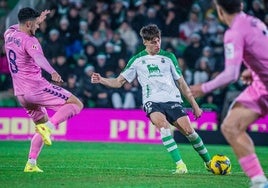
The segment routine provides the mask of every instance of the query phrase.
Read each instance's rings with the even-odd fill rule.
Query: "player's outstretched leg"
[[[167,150],[170,154],[173,160],[176,164],[177,165],[174,174],[184,174],[188,172],[187,168],[182,159],[178,149],[177,144],[173,138],[171,134],[171,130],[169,129],[161,128],[160,131],[161,137],[163,144],[166,148]]]
[[[193,133],[187,136],[186,137],[192,145],[195,150],[200,156],[203,160],[205,165],[205,167],[208,171],[212,171],[210,169],[210,163],[211,159],[210,155],[201,138],[195,131]]]
[[[50,118],[50,120],[54,125],[58,125],[63,122],[69,119],[75,115],[79,114],[83,107],[83,104],[80,102],[76,102],[80,104],[68,103],[59,108],[55,114]]]
[[[37,166],[37,162],[36,162],[40,152],[43,146],[43,141],[41,135],[39,133],[35,133],[31,141],[31,145],[29,155],[28,160],[24,169],[24,172],[44,172]]]

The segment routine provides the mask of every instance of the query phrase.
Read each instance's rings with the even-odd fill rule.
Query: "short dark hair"
[[[228,14],[232,14],[237,13],[241,11],[241,5],[242,1],[240,0],[215,0],[215,2],[225,10]]]
[[[150,41],[157,37],[158,38],[160,38],[161,34],[161,32],[157,25],[153,24],[149,24],[149,25],[142,27],[140,31],[140,36],[141,36],[143,40],[148,40]]]
[[[18,19],[20,23],[23,23],[30,20],[33,20],[40,16],[40,13],[37,11],[29,7],[25,7],[25,8],[20,9],[18,15]]]

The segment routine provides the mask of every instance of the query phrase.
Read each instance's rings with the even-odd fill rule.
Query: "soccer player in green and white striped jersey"
[[[94,72],[91,78],[92,83],[99,83],[112,88],[120,88],[126,82],[131,82],[136,78],[137,78],[142,88],[143,104],[144,110],[151,121],[157,128],[160,132],[163,144],[171,156],[176,165],[175,173],[179,174],[183,174],[188,172],[186,165],[183,161],[176,143],[173,138],[171,133],[170,124],[178,128],[179,131],[186,137],[203,160],[208,171],[211,158],[208,151],[202,141],[202,140],[192,127],[189,118],[182,105],[181,92],[190,103],[192,107],[195,118],[199,118],[202,113],[183,77],[176,58],[174,54],[161,49],[161,32],[157,26],[153,24],[149,24],[140,30],[140,34],[142,38],[145,49],[132,57],[125,68],[117,78],[105,78]]]

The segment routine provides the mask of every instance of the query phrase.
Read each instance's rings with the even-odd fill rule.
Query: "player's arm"
[[[240,69],[241,65],[239,64],[235,64],[233,65],[229,65],[225,66],[225,67],[224,71],[220,73],[217,77],[210,81],[201,85],[202,90],[204,93],[208,93],[220,87],[225,86],[230,83],[237,81],[237,80],[239,77],[240,73]]]
[[[43,53],[42,48],[40,44],[37,40],[36,38],[29,38],[25,44],[25,48],[28,54],[33,58],[35,62],[40,68],[44,70],[50,74],[53,81],[58,82],[63,82],[60,75],[56,72],[45,57]]]
[[[123,85],[126,81],[126,79],[121,75],[120,75],[116,78],[106,78],[102,77],[99,73],[93,73],[91,77],[91,82],[94,83],[99,83],[104,85],[108,87],[115,88],[119,88],[123,86]]]
[[[177,80],[178,84],[178,86],[180,90],[183,95],[191,105],[193,109],[195,117],[195,118],[199,118],[202,114],[202,111],[196,101],[189,87],[185,81],[183,77],[182,77]]]
[[[47,60],[42,54],[38,54],[38,53],[32,56],[32,57],[38,66],[40,67],[51,75],[51,79],[56,82],[63,82],[62,78],[61,77],[53,68]]]

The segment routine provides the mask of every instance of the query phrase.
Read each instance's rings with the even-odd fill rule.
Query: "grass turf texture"
[[[108,188],[118,187],[161,188],[159,187],[204,188],[210,187],[217,188],[227,188],[231,187],[240,188],[244,188],[249,186],[249,179],[243,174],[233,153],[229,146],[207,145],[208,149],[212,155],[219,153],[223,153],[229,157],[232,163],[232,174],[226,176],[214,175],[206,171],[201,159],[189,144],[178,144],[183,158],[188,167],[189,173],[182,175],[173,175],[172,172],[176,167],[162,145],[138,144],[97,143],[63,142],[53,142],[53,146],[44,148],[38,160],[39,166],[45,173],[24,173],[23,170],[27,159],[28,149],[30,143],[26,141],[0,141],[0,188],[25,187],[29,188],[32,187],[94,187]],[[257,147],[257,152],[259,156],[267,175],[268,163],[267,159],[268,153],[267,147]]]

